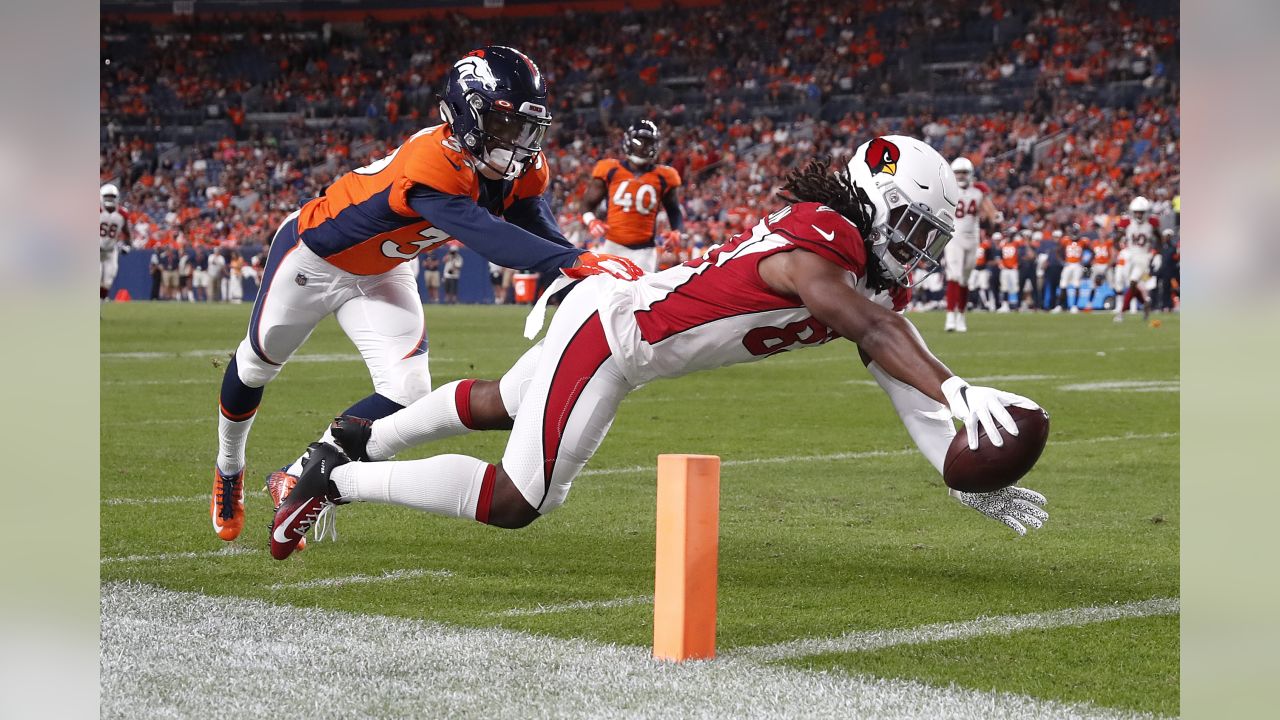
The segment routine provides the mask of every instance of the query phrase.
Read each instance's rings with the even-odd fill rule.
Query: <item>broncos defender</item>
[[[968,280],[975,266],[980,234],[979,219],[984,219],[990,222],[998,222],[1003,218],[995,209],[989,197],[990,190],[983,182],[973,182],[974,165],[966,157],[958,157],[950,165],[960,189],[960,194],[955,206],[955,236],[945,249],[946,301],[947,316],[944,325],[944,331],[967,332],[965,313],[968,303]]]
[[[303,474],[273,520],[271,547],[274,558],[285,559],[319,513],[330,504],[357,501],[393,503],[506,528],[522,528],[563,503],[575,478],[604,438],[625,395],[646,382],[759,359],[843,337],[857,344],[864,362],[887,394],[923,455],[940,472],[959,417],[965,424],[970,446],[976,446],[980,426],[997,446],[1017,430],[1005,406],[1037,407],[1024,397],[966,383],[932,355],[911,323],[899,312],[909,300],[908,284],[916,267],[936,269],[938,256],[950,238],[959,189],[946,161],[926,144],[910,137],[886,136],[861,145],[847,168],[833,175],[820,160],[786,178],[782,196],[791,203],[698,259],[629,284],[596,277],[579,284],[562,303],[545,338],[528,352],[497,382],[461,380],[453,393],[436,392],[402,411],[372,424],[347,416],[334,422],[334,438],[356,460],[381,460],[411,445],[502,423],[513,428],[500,464],[454,454],[400,462],[348,462],[348,455],[326,443],[313,443]],[[1047,519],[1040,494],[1015,485],[989,494],[950,492],[952,497],[1021,533]]]
[[[119,191],[116,185],[109,183],[100,187],[100,301],[107,301],[118,270],[118,256],[122,253],[127,254],[130,250],[130,218],[128,212],[119,206]]]
[[[272,242],[246,336],[226,369],[220,397],[219,442],[211,505],[212,524],[222,540],[235,540],[243,526],[243,482],[246,441],[266,384],[271,381],[324,317],[332,314],[360,352],[371,374],[374,392],[349,408],[352,414],[381,418],[429,393],[428,342],[416,280],[407,262],[455,238],[498,265],[545,271],[561,268],[577,278],[607,270],[631,278],[640,273],[629,261],[604,262],[608,257],[580,251],[564,238],[542,196],[550,175],[540,144],[551,121],[544,78],[529,57],[509,47],[490,46],[472,52],[455,63],[447,75],[440,106],[443,123],[420,131],[388,156],[341,176],[321,194],[285,219]],[[267,486],[277,496],[300,468],[271,476]]]
[[[599,161],[593,169],[591,179],[581,201],[582,221],[592,235],[605,240],[603,250],[607,253],[629,258],[646,272],[656,272],[657,258],[655,231],[659,204],[666,213],[671,230],[663,234],[663,244],[671,248],[678,247],[681,238],[682,214],[678,192],[681,181],[679,173],[669,165],[655,164],[661,145],[661,137],[656,124],[649,120],[637,120],[625,131],[623,142],[624,162],[611,158]],[[607,201],[606,219],[597,218],[594,213],[603,199]]]

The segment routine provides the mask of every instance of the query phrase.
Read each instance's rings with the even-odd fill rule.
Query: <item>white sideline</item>
[[[211,551],[180,552],[123,556],[107,556],[100,559],[100,565],[123,563],[152,562],[186,559],[198,559],[255,554],[259,551],[255,548],[238,545],[226,545],[225,547]]]
[[[100,353],[100,359],[123,360],[153,360],[183,358],[197,358],[214,357],[228,359],[235,350],[235,346],[231,348],[204,349],[168,352],[157,351],[111,352]],[[289,362],[364,362],[360,353],[300,353],[292,356]],[[432,356],[431,361],[438,363],[460,362],[460,358],[436,357]],[[211,380],[210,384],[216,384],[217,380]]]
[[[805,455],[781,456],[722,461],[722,467],[788,463],[836,461],[910,455],[918,453],[915,449],[881,450]],[[1067,439],[1053,442],[1055,446],[1177,438],[1179,432],[1162,432],[1141,434],[1130,433],[1122,435]],[[104,505],[131,505],[174,504],[209,500],[209,494],[188,496],[175,496],[152,498],[110,498],[101,500]],[[639,473],[656,473],[656,465],[636,465],[607,468],[585,468],[580,476],[600,476]]]
[[[585,610],[604,609],[641,604],[648,604],[653,602],[653,595],[617,598],[609,600],[591,601],[575,601],[561,604],[541,605],[531,608],[516,608],[491,614],[492,616],[505,617],[522,617]]]
[[[1031,717],[1100,720],[1152,717],[1084,704],[1068,704],[1011,694],[813,671],[734,658],[676,664],[652,660],[648,650],[494,629],[463,628],[416,620],[274,605],[260,601],[169,591],[134,582],[103,584],[101,614],[101,718],[203,717],[216,707],[220,716],[338,718],[442,717],[671,718],[830,718],[837,717],[1019,720]]]
[[[358,574],[328,578],[321,578],[304,581],[272,584],[267,588],[274,591],[340,587],[348,585],[373,583],[431,577],[447,578],[454,574],[449,570],[397,569],[384,572],[378,575],[370,575]]]
[[[804,638],[772,645],[738,649],[726,654],[758,661],[770,661],[832,653],[862,652],[900,646],[986,636],[1006,635],[1025,630],[1071,627],[1122,619],[1179,614],[1178,598],[1156,598],[1148,600],[1107,606],[1072,608],[1056,611],[1009,616],[981,617],[968,622],[942,623],[909,628],[849,633],[835,638]]]

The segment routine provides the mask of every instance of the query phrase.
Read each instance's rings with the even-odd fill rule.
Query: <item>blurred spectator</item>
[[[443,262],[443,283],[446,303],[454,305],[457,301],[458,286],[464,261],[457,247],[450,247]]]

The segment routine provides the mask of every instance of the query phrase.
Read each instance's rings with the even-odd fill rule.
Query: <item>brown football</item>
[[[1008,405],[1008,410],[1020,431],[1016,437],[1006,432],[1001,432],[1004,442],[1002,447],[995,447],[985,432],[979,429],[979,445],[977,450],[969,450],[966,432],[962,429],[952,441],[945,458],[943,473],[944,481],[948,487],[965,492],[981,493],[990,492],[1013,485],[1029,472],[1038,460],[1046,444],[1049,432],[1049,414],[1042,409],[1029,409]]]

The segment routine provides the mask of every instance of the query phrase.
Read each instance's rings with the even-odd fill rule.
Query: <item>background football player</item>
[[[968,280],[974,268],[980,240],[980,219],[990,222],[997,222],[1002,219],[989,198],[989,188],[983,183],[973,181],[974,169],[971,161],[964,157],[958,157],[951,164],[959,190],[959,197],[955,203],[955,236],[945,249],[946,307],[947,313],[944,325],[944,331],[967,332],[965,313],[968,302]]]
[[[669,165],[655,164],[660,150],[660,135],[657,126],[651,120],[637,120],[624,133],[622,146],[624,161],[610,158],[599,161],[592,170],[591,178],[581,201],[582,221],[592,235],[605,240],[603,251],[631,259],[647,273],[657,270],[656,224],[659,207],[665,210],[670,228],[661,243],[671,247],[679,246],[683,220],[678,191],[681,181],[679,173]],[[597,218],[594,213],[604,199],[606,203],[606,219]]]
[[[388,156],[339,177],[323,193],[286,218],[272,241],[246,336],[226,370],[219,400],[218,446],[210,512],[215,531],[223,540],[235,540],[243,526],[243,479],[247,438],[267,383],[271,381],[324,317],[331,314],[358,348],[370,372],[375,392],[352,405],[347,413],[381,418],[431,392],[427,337],[416,278],[406,262],[454,238],[500,265],[546,271],[561,269],[578,277],[602,271],[602,257],[576,249],[563,237],[542,194],[550,176],[540,144],[551,121],[545,82],[536,65],[525,55],[509,47],[491,46],[473,51],[455,63],[447,75],[440,106],[443,123],[420,131]],[[278,497],[301,469],[297,463],[269,478],[268,487]],[[640,272],[627,260],[609,263],[629,278]]]
[[[122,253],[128,253],[131,248],[130,241],[130,219],[128,213],[119,205],[119,191],[116,185],[110,183],[100,187],[100,301],[107,301],[118,270],[118,256]]]
[[[958,188],[948,164],[928,145],[910,137],[886,136],[860,146],[848,168],[832,174],[820,160],[786,178],[783,197],[792,202],[699,259],[631,283],[592,277],[567,295],[542,342],[527,352],[499,382],[465,380],[457,393],[435,392],[403,411],[373,423],[342,417],[334,424],[335,439],[356,459],[384,459],[413,444],[464,433],[481,426],[513,427],[499,465],[455,453],[403,462],[354,462],[329,444],[313,443],[303,474],[273,520],[271,547],[275,558],[286,558],[318,514],[331,504],[355,501],[393,503],[506,528],[522,528],[563,503],[575,477],[602,442],[625,395],[646,382],[768,357],[842,337],[857,343],[863,361],[888,395],[921,452],[939,472],[956,431],[952,418],[964,420],[970,446],[975,448],[981,426],[996,445],[1003,445],[1002,431],[1017,434],[1006,405],[1037,407],[1024,397],[966,383],[932,355],[901,310],[907,305],[913,269],[937,267],[937,258],[951,235]],[[1040,494],[1015,486],[987,494],[949,494],[1021,534],[1046,520]]]

